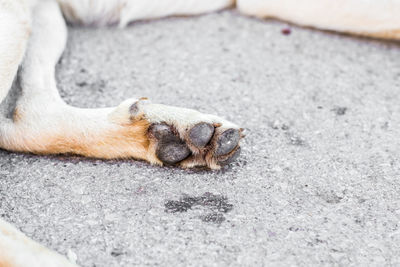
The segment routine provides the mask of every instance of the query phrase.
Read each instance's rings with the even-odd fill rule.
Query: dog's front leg
[[[239,141],[242,135],[240,129],[235,125],[219,117],[198,112],[193,110],[150,103],[144,100],[127,100],[116,108],[94,109],[83,109],[72,107],[64,103],[58,93],[54,76],[55,65],[63,50],[66,39],[66,26],[56,2],[42,0],[34,10],[32,35],[19,74],[19,78],[22,94],[14,110],[12,123],[0,125],[0,147],[14,151],[30,152],[40,154],[49,154],[70,153],[99,158],[132,158],[145,160],[155,164],[176,164],[184,167],[205,166],[215,170],[239,154]]]
[[[3,147],[14,151],[31,152],[39,154],[50,154],[71,153],[90,157],[110,159],[115,158],[132,158],[145,160],[153,164],[166,165],[175,164],[184,167],[205,166],[216,170],[236,157],[240,153],[239,142],[242,136],[241,131],[236,125],[216,116],[201,113],[194,110],[151,103],[143,99],[128,99],[116,108],[94,109],[80,109],[59,103],[55,104],[48,102],[26,103],[26,107],[17,107],[14,117],[14,123],[10,129],[9,137],[1,143]]]

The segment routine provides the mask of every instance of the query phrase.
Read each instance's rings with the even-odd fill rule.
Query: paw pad
[[[213,136],[214,132],[214,126],[208,123],[199,123],[192,128],[189,132],[189,138],[192,144],[198,148],[202,148],[206,146],[210,141]]]
[[[150,127],[149,131],[153,137],[157,139],[158,143],[156,151],[156,155],[160,160],[166,164],[174,164],[183,160],[189,156],[191,152],[186,144],[176,135],[174,133],[170,126],[163,124],[154,124]]]
[[[238,143],[240,138],[240,134],[238,130],[234,129],[228,129],[219,136],[217,140],[217,148],[214,155],[218,156],[225,155],[229,153],[236,147]]]
[[[212,124],[204,122],[199,122],[180,136],[178,132],[175,128],[165,123],[159,123],[150,125],[149,132],[153,139],[157,142],[155,151],[157,158],[165,164],[178,164],[183,167],[206,166],[213,169],[217,169],[224,165],[228,164],[237,159],[240,154],[239,142],[242,137],[240,129],[231,128],[223,129],[221,124]]]

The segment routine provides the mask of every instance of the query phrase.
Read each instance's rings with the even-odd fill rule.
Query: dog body
[[[145,160],[153,164],[176,164],[186,168],[200,166],[217,169],[237,156],[240,150],[239,143],[243,131],[236,125],[220,117],[183,108],[150,103],[146,98],[130,98],[114,108],[90,109],[75,108],[66,104],[59,95],[54,74],[56,65],[63,51],[67,37],[66,19],[69,24],[95,26],[113,25],[123,27],[134,21],[177,15],[194,15],[230,7],[235,4],[243,14],[260,17],[275,17],[302,25],[381,38],[400,39],[400,0],[375,1],[371,0],[341,0],[337,1],[321,0],[239,0],[235,3],[231,0],[171,0],[167,1],[149,0],[57,0],[0,0],[0,101],[8,107],[9,115],[0,115],[0,147],[11,151],[30,152],[38,154],[51,154],[70,153],[99,158],[132,158]],[[7,223],[0,220],[0,266],[74,266],[63,257],[42,247],[31,240]],[[16,103],[7,104],[9,92],[12,87],[18,88],[21,92]]]

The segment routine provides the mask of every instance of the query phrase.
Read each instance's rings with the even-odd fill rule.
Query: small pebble
[[[284,28],[281,30],[282,35],[283,34],[286,35],[290,35],[291,33],[291,29],[288,27]]]

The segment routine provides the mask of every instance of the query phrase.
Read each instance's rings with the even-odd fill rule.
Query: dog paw
[[[239,142],[242,137],[241,130],[232,128],[225,128],[221,125],[216,123],[213,124],[205,122],[201,122],[188,129],[185,135],[181,136],[174,126],[163,123],[155,123],[150,126],[148,133],[151,139],[157,143],[155,153],[158,159],[167,165],[177,164],[186,168],[198,166],[206,166],[212,169],[218,169],[222,166],[231,162],[239,156],[240,152]]]
[[[136,120],[144,119],[150,123],[147,134],[157,159],[165,165],[178,165],[185,168],[204,166],[214,169],[218,169],[222,166],[232,162],[240,155],[240,141],[244,136],[241,129],[234,124],[214,115],[204,114],[194,110],[157,104],[152,104],[147,101],[139,100],[130,107],[131,119]]]

